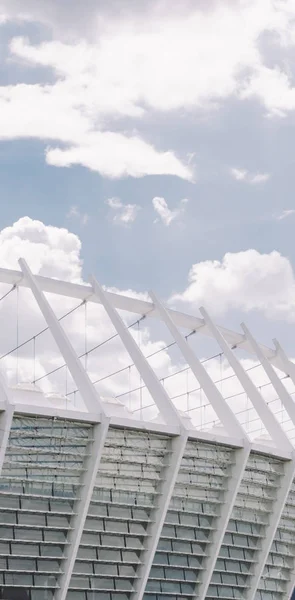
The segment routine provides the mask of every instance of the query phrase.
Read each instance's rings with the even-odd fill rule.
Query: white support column
[[[98,423],[93,426],[94,441],[89,443],[90,455],[85,461],[84,468],[85,470],[82,476],[79,500],[76,501],[74,510],[76,514],[71,521],[72,530],[69,534],[67,540],[71,543],[66,547],[65,554],[65,559],[63,562],[63,573],[60,577],[59,582],[59,589],[55,592],[54,600],[65,600],[66,598],[78,551],[85,523],[87,516],[95,482],[104,447],[109,425],[109,420],[107,417],[103,423]]]
[[[0,474],[1,474],[6,452],[12,423],[14,411],[14,405],[12,404],[8,387],[2,373],[0,373],[0,392],[3,398],[5,405],[5,410],[1,412],[0,417]]]
[[[133,595],[133,600],[141,600],[143,596],[156,550],[171,498],[187,442],[188,432],[177,410],[138,346],[116,310],[111,304],[103,290],[96,280],[92,278],[93,289],[99,299],[135,365],[160,412],[168,424],[179,425],[180,434],[171,440],[171,462],[165,467],[161,475],[161,481],[158,488],[159,496],[158,504],[152,516],[153,521],[148,528],[145,548],[140,555],[141,565],[138,570]]]
[[[240,436],[242,440],[249,440],[246,433],[231,409],[227,404],[222,395],[208,373],[176,326],[172,318],[153,292],[150,292],[149,294],[162,320],[166,325],[179,348],[187,363],[203,390],[208,400],[212,406],[220,421],[230,436],[236,437]]]
[[[1,474],[3,465],[8,444],[10,432],[12,424],[13,417],[14,411],[14,407],[11,403],[7,403],[6,408],[0,415],[0,476]]]
[[[54,312],[50,306],[44,294],[39,287],[36,279],[23,259],[20,259],[19,262],[21,269],[29,284],[35,298],[59,349],[83,399],[88,411],[97,414],[105,415],[101,399],[82,365],[62,327],[59,322]]]
[[[105,414],[101,400],[60,324],[43,293],[40,289],[33,275],[24,260],[20,260],[20,265],[43,315],[65,361],[89,412],[95,413],[101,422],[94,425],[94,441],[90,443],[91,455],[86,462],[84,474],[81,481],[80,497],[76,504],[75,510],[76,514],[71,521],[72,530],[69,534],[67,539],[70,543],[66,548],[62,574],[59,581],[59,588],[55,595],[55,600],[65,600],[70,582],[90,503],[94,485],[102,454],[110,420]]]
[[[245,432],[209,375],[174,323],[172,318],[153,292],[150,292],[150,296],[163,322],[164,322],[183,355],[188,365],[191,369],[224,427],[230,436],[238,437],[239,435],[245,447],[235,450],[235,461],[222,504],[220,514],[217,519],[216,529],[212,535],[210,547],[210,556],[206,559],[205,568],[202,574],[202,580],[197,589],[197,595],[199,600],[205,599],[210,582],[226,529],[228,524],[250,452],[250,443]]]
[[[91,279],[94,292],[98,297],[129,354],[135,366],[138,370],[150,394],[167,424],[180,426],[183,428],[181,417],[172,402],[164,388],[158,379],[138,346],[116,310],[111,304],[102,288],[93,276]]]
[[[278,505],[277,510],[277,514],[272,513],[269,529],[265,543],[264,553],[260,557],[260,568],[258,563],[256,566],[258,574],[254,579],[254,585],[251,581],[251,591],[259,585],[259,581],[264,569],[265,563],[273,541],[283,511],[290,491],[292,487],[295,474],[295,452],[293,452],[293,461],[285,464],[284,484],[280,490],[276,502]],[[261,363],[273,387],[277,393],[290,419],[295,427],[295,403],[262,350],[251,333],[243,322],[241,325],[246,337],[251,345],[254,352]],[[280,346],[278,351],[282,353],[281,358],[283,363],[286,359],[286,356]],[[295,583],[293,579],[291,590],[291,594]],[[254,591],[249,600],[255,597]],[[289,363],[287,358],[286,367]]]
[[[272,510],[269,522],[265,529],[265,536],[263,540],[262,547],[258,553],[257,559],[253,565],[253,572],[250,578],[250,587],[246,594],[246,600],[254,600],[259,583],[264,570],[265,566],[280,520],[282,514],[288,497],[289,492],[292,486],[295,473],[295,460],[293,456],[292,460],[285,462],[284,474],[280,486],[277,491],[277,496],[273,503]]]
[[[153,521],[147,529],[148,535],[145,548],[141,553],[140,558],[141,564],[136,573],[137,577],[134,584],[134,591],[132,594],[132,600],[142,600],[151,569],[163,526],[169,506],[180,467],[182,458],[187,442],[187,435],[184,431],[182,434],[171,439],[171,462],[166,466],[161,474],[162,480],[157,491],[159,494],[158,504],[153,515]]]
[[[280,359],[280,361],[286,374],[288,374],[292,381],[295,386],[295,364],[289,360],[284,350],[280,344],[276,339],[272,339],[276,350],[276,354]]]
[[[244,332],[246,337],[251,345],[253,350],[255,353],[270,381],[273,387],[277,393],[289,417],[295,427],[295,405],[294,401],[288,392],[282,381],[281,381],[273,367],[267,358],[257,342],[244,323],[242,323],[241,326]]]
[[[203,316],[207,326],[211,331],[224,353],[236,376],[249,398],[253,406],[274,443],[278,448],[290,451],[291,454],[293,450],[292,445],[272,412],[269,408],[249,376],[242,366],[240,362],[236,357],[227,342],[213,322],[203,307],[201,307],[200,311]]]
[[[235,450],[235,461],[229,481],[227,490],[225,492],[222,505],[221,504],[220,514],[217,518],[216,528],[212,535],[210,547],[210,554],[205,561],[204,566],[205,568],[201,576],[201,582],[196,591],[196,597],[200,600],[205,600],[215,566],[232,512],[243,475],[246,467],[250,452],[250,445],[247,444],[244,448]]]

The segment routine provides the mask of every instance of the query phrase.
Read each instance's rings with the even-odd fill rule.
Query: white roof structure
[[[19,272],[0,268],[0,283],[11,286],[2,299],[26,288],[36,302],[46,327],[22,340],[17,323],[17,344],[2,355],[3,376],[0,383],[0,597],[10,597],[11,590],[19,587],[27,590],[30,600],[138,600],[228,598],[240,600],[289,600],[295,583],[295,404],[295,367],[276,340],[273,349],[260,345],[243,323],[241,333],[218,327],[204,308],[200,309],[202,319],[166,308],[151,291],[150,302],[105,291],[93,277],[89,287],[34,275],[22,258]],[[53,308],[58,297],[79,301],[78,307],[102,307],[112,326],[113,334],[81,353],[77,352],[63,324],[64,317],[75,312],[75,307],[60,317]],[[63,361],[59,364],[54,353],[49,371],[37,376],[36,371],[29,381],[11,380],[9,359],[19,368],[21,350],[31,344],[36,358],[36,341],[49,332]],[[124,320],[130,314],[137,317],[135,323],[157,321],[170,337],[170,342],[147,355],[141,347],[140,338]],[[100,373],[101,361],[93,358],[94,368],[87,365],[88,357],[115,339],[121,343],[130,360],[126,365],[116,365],[116,352],[110,354],[110,374]],[[165,377],[160,377],[153,365],[153,356],[172,348],[180,353]],[[137,383],[127,389],[119,382],[111,388],[98,388],[111,378],[130,374],[132,369],[138,373]],[[200,358],[192,340],[210,339],[218,352],[208,358]],[[66,370],[66,390],[53,378]],[[216,359],[225,370],[216,380]],[[44,379],[52,384],[49,391],[43,387]],[[253,362],[247,366],[246,352]],[[39,354],[47,347],[44,340]],[[255,380],[255,369],[261,379]]]

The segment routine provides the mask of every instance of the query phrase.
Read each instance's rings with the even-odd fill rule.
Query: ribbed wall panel
[[[220,553],[207,594],[207,598],[240,599],[246,598],[251,585],[251,577],[254,565],[258,558],[266,533],[266,528],[269,522],[274,502],[284,474],[284,463],[277,458],[251,453],[245,471],[230,521],[223,542]],[[275,600],[276,596],[270,596],[266,600]],[[258,598],[263,599],[259,591]]]
[[[210,548],[212,533],[217,524],[224,493],[228,486],[228,482],[235,457],[234,451],[226,446],[190,441],[187,445],[162,533],[146,590],[145,600],[157,600],[170,597],[186,599],[193,598],[200,579],[201,572],[205,567],[206,558],[210,553]]]
[[[164,467],[171,461],[169,437],[141,431],[123,430],[110,428],[107,438],[76,562],[67,597],[71,600],[85,600],[91,598],[97,600],[127,600],[132,592],[134,582],[148,535],[147,530],[153,515],[153,511],[157,504],[159,484],[164,472]]]
[[[277,531],[267,561],[262,578],[261,578],[256,596],[258,600],[281,600],[292,575],[294,570],[295,556],[295,482],[293,482]]]
[[[89,454],[93,438],[93,426],[86,423],[38,416],[32,417],[18,415],[14,417],[0,481],[0,588],[24,586],[29,592],[31,600],[53,600],[63,569],[63,559],[73,516],[81,490],[85,461]],[[149,526],[154,519],[165,469],[171,460],[170,436],[141,430],[123,429],[110,427],[105,445],[67,596],[67,600],[131,600],[148,536]],[[226,445],[190,440],[186,447],[144,595],[145,600],[176,599],[188,600],[198,596],[198,584],[206,567],[206,557],[210,555],[213,532],[218,525],[218,518],[235,460],[235,451]],[[208,599],[242,599],[247,597],[253,565],[257,559],[283,474],[284,462],[272,456],[252,453],[248,462],[207,594]],[[289,496],[256,596],[258,600],[281,600],[294,565],[295,537],[295,484]]]
[[[80,490],[80,477],[83,471],[83,465],[92,437],[92,425],[72,421],[37,417],[14,416],[0,481],[0,586],[4,592],[5,587],[23,586],[29,591],[31,600],[50,600],[58,586],[58,579],[63,570],[63,558],[72,516],[75,510],[75,502]]]

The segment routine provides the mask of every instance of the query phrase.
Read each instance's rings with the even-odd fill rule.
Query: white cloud
[[[125,225],[133,223],[135,221],[139,211],[141,207],[135,204],[125,204],[118,198],[112,198],[106,199],[106,203],[114,213],[113,218],[112,217],[113,222]]]
[[[68,44],[55,40],[32,47],[27,40],[18,37],[12,41],[11,48],[14,55],[34,63],[52,67],[58,75],[63,77],[67,86],[73,85],[85,105],[99,113],[117,113],[135,116],[143,115],[148,106],[157,110],[173,110],[181,108],[203,107],[234,94],[241,97],[258,96],[268,109],[276,111],[280,108],[287,110],[294,109],[293,100],[285,101],[292,88],[287,73],[265,67],[258,43],[263,32],[277,32],[277,43],[293,45],[295,41],[294,22],[295,8],[291,1],[266,0],[262,5],[252,0],[245,2],[228,3],[216,2],[206,11],[188,4],[182,11],[177,5],[167,13],[160,2],[150,3],[144,14],[134,11],[130,5],[119,21],[113,16],[109,17],[102,11],[96,13],[96,26],[100,27],[99,44],[83,41]],[[36,6],[29,11],[31,20],[41,11]],[[198,77],[192,77],[192,73],[197,73]],[[175,44],[176,39],[182,43]],[[93,12],[89,19],[93,19]]]
[[[295,214],[295,209],[285,209],[287,210],[283,210],[281,214],[276,217],[276,220],[280,220],[279,221],[287,218],[294,214]]]
[[[295,93],[289,73],[277,68],[271,69],[265,65],[258,41],[265,32],[276,32],[276,43],[292,48],[295,43],[295,10],[293,1],[265,0],[264,4],[251,0],[232,3],[214,2],[205,10],[191,2],[182,6],[177,3],[168,13],[164,3],[153,1],[142,10],[135,9],[134,3],[125,3],[120,19],[116,18],[115,2],[110,9],[101,4],[99,12],[95,2],[88,2],[84,11],[63,8],[60,15],[56,3],[29,1],[24,12],[22,4],[18,0],[1,1],[0,6],[9,18],[47,23],[52,29],[52,40],[35,45],[23,38],[14,38],[11,42],[11,59],[51,68],[55,79],[52,84],[14,85],[0,87],[0,130],[2,139],[29,137],[56,141],[56,146],[46,152],[49,164],[58,166],[83,165],[108,177],[141,176],[148,174],[172,174],[189,180],[193,179],[192,169],[170,150],[158,149],[140,138],[140,120],[153,111],[170,111],[198,109],[207,110],[218,105],[224,99],[234,96],[243,99],[257,97],[270,114],[283,114],[295,108]],[[123,133],[116,133],[118,118],[137,118],[137,133],[127,124]],[[81,26],[79,35],[67,35],[75,20],[72,14],[76,15],[76,31]],[[265,180],[267,174],[257,174],[252,177],[252,184]],[[83,33],[89,29],[97,34],[88,38]]]
[[[59,148],[47,148],[46,155],[47,163],[58,167],[68,167],[76,164],[80,164],[109,178],[118,178],[127,176],[140,177],[147,175],[176,175],[185,179],[191,179],[190,170],[177,159],[172,152],[159,152],[150,145],[146,143],[138,137],[129,137],[118,133],[108,132],[97,132],[85,135],[80,143],[65,149]]]
[[[295,110],[295,89],[292,84],[292,79],[289,73],[282,71],[277,67],[273,69],[260,65],[249,79],[245,81],[240,93],[241,98],[258,97],[268,110],[268,115],[273,116],[284,117],[290,111]],[[293,18],[294,20],[295,10],[294,12]]]
[[[231,310],[245,311],[258,310],[263,312],[267,317],[282,318],[295,322],[295,282],[293,270],[289,260],[275,251],[268,254],[262,254],[253,249],[242,252],[225,254],[223,261],[206,261],[194,264],[190,270],[188,287],[182,292],[171,297],[171,303],[187,303],[196,310],[203,304],[214,314],[223,314]]]
[[[77,206],[71,206],[69,211],[67,215],[67,218],[71,219],[72,218],[77,219],[80,223],[81,225],[85,225],[88,223],[89,219],[89,215],[86,213],[81,213]]]
[[[105,176],[115,178],[129,175],[138,177],[149,174],[168,174],[177,175],[186,179],[191,179],[191,170],[181,163],[172,152],[159,152],[151,145],[146,143],[137,136],[129,136],[118,133],[93,131],[93,122],[96,118],[95,114],[91,115],[85,110],[81,110],[81,99],[73,87],[65,88],[62,82],[54,85],[26,85],[6,86],[0,87],[0,139],[4,140],[28,137],[49,140],[57,140],[65,145],[61,147],[46,149],[46,160],[51,165],[67,167],[74,164],[80,164]]]
[[[71,281],[81,282],[81,267],[82,265],[80,257],[81,243],[79,239],[76,235],[71,233],[66,229],[49,226],[45,226],[41,221],[33,220],[28,217],[23,217],[11,226],[3,229],[0,233],[1,267],[18,269],[18,258],[23,257],[29,262],[31,267],[34,272]]]
[[[243,181],[245,180],[247,175],[247,171],[242,169],[232,168],[230,170],[232,176],[238,181]]]
[[[244,181],[245,183],[254,184],[258,184],[266,182],[270,177],[270,174],[266,173],[257,173],[255,174],[251,173],[245,169],[233,168],[231,168],[230,171],[231,176],[238,181]]]
[[[272,298],[267,308],[274,310],[276,302],[280,314],[282,296],[290,300],[290,291],[294,286],[294,277],[288,260],[276,253],[261,255],[253,250],[235,255],[228,255],[222,263],[202,263],[193,267],[190,295],[196,301],[206,301],[207,308],[218,298],[222,305],[229,304],[230,292],[235,294],[239,305],[248,310],[258,305],[264,309],[267,297]],[[81,243],[78,237],[65,229],[48,226],[41,222],[25,217],[0,232],[0,267],[18,269],[18,258],[23,255],[34,273],[82,283]],[[127,368],[132,362],[118,338],[114,338],[96,351],[88,354],[87,367],[91,380],[107,377],[96,386],[101,395],[107,396],[125,393],[121,400],[133,410],[139,409],[141,393],[129,391],[141,385],[142,381],[134,368]],[[195,408],[204,403],[204,395],[197,391],[187,393],[198,386],[191,372],[171,376],[186,366],[182,359],[173,354],[173,361],[164,346],[167,342],[157,335],[156,325],[152,323],[153,333],[149,330],[149,322],[145,319],[139,328],[130,329],[146,356],[158,352],[148,360],[159,377],[172,376],[165,383],[165,388],[172,397],[179,396],[175,400],[176,406],[182,410]],[[4,370],[11,383],[15,383],[18,372],[18,382],[27,382],[43,376],[62,365],[63,361],[49,333],[45,332],[32,343],[22,346],[16,359],[15,353],[0,361],[0,368]],[[85,352],[85,342],[88,350],[114,335],[114,329],[101,306],[90,303],[77,309],[61,322],[78,355]],[[29,290],[19,288],[18,331],[19,342],[23,342],[43,329],[46,324]],[[16,290],[7,299],[0,302],[2,333],[0,340],[0,355],[15,347],[16,341],[17,304]],[[224,379],[220,387],[225,397],[240,393],[240,387],[227,364],[222,365],[216,357],[203,364],[214,380]],[[44,391],[54,391],[63,394],[76,388],[69,373],[62,369],[38,382]],[[79,303],[63,296],[55,297],[50,294],[48,298],[59,317]],[[209,403],[205,408],[194,410],[189,413],[198,426],[217,419]],[[245,394],[228,400],[242,422],[248,421],[243,411],[250,405]],[[249,373],[260,386],[266,378],[255,370]],[[146,299],[146,294],[128,290],[120,292]],[[143,406],[151,403],[150,396],[143,389],[142,396]],[[254,367],[255,362],[251,357],[243,362],[245,368]],[[197,271],[199,266],[201,289],[193,279]],[[77,406],[82,407],[81,400],[70,396],[71,400]],[[112,199],[111,205],[118,206],[119,200]],[[117,369],[122,371],[115,376],[109,377]],[[7,286],[1,285],[1,293],[7,291]],[[273,297],[273,291],[277,291],[277,296]],[[260,281],[265,274],[265,282]],[[150,417],[146,410],[145,417]]]
[[[188,199],[182,199],[179,204],[179,207],[173,210],[169,209],[168,205],[166,201],[163,197],[154,197],[152,201],[154,209],[159,216],[163,224],[167,227],[174,221],[178,219],[183,215],[185,208],[184,208],[188,201]]]

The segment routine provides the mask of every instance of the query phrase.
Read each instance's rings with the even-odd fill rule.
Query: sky
[[[224,0],[167,2],[159,0],[138,3],[133,0],[84,0],[83,4],[65,0],[0,0],[0,267],[17,268],[18,257],[23,256],[34,272],[74,281],[87,281],[92,272],[104,286],[145,296],[153,288],[167,304],[196,315],[203,304],[218,323],[237,329],[245,319],[259,340],[271,346],[273,336],[279,338],[289,355],[294,358],[295,286],[294,203],[295,35],[295,0]],[[153,334],[146,331],[146,343],[152,343]]]

